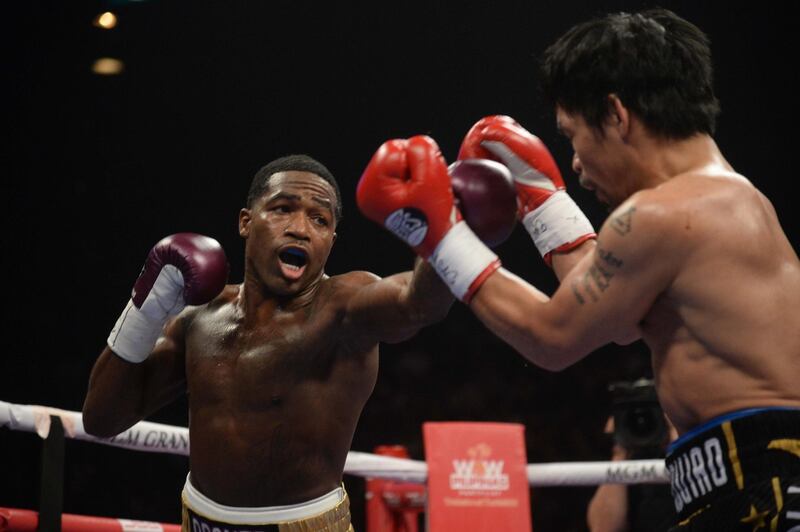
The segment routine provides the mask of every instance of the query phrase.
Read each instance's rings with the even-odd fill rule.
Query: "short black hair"
[[[268,189],[271,177],[277,173],[289,171],[301,171],[315,174],[330,184],[334,190],[336,203],[334,210],[335,222],[341,221],[342,215],[342,206],[340,190],[337,181],[327,167],[307,154],[294,154],[281,157],[268,163],[257,172],[252,180],[247,198],[247,207],[251,209],[253,205]]]
[[[713,91],[713,73],[709,39],[700,29],[668,10],[658,8],[635,13],[613,13],[575,26],[545,50],[541,63],[541,85],[546,98],[569,113],[581,115],[591,127],[600,130],[610,111],[608,95],[613,93],[654,133],[666,138],[683,139],[700,132],[713,135],[720,108]]]

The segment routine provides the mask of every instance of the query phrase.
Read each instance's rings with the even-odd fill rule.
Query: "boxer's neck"
[[[692,173],[705,173],[704,169],[714,167],[728,171],[734,171],[723,156],[711,135],[699,134],[686,139],[676,140],[648,137],[641,142],[636,148],[637,160],[635,164],[641,168],[639,173],[642,177],[641,188],[651,188],[659,185],[675,177]]]
[[[268,318],[280,313],[293,313],[307,308],[314,302],[321,283],[325,276],[323,275],[296,293],[285,295],[272,292],[262,283],[252,278],[246,277],[240,288],[236,306],[243,315],[246,323],[252,318],[257,321]]]

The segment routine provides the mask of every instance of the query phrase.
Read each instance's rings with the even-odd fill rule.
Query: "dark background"
[[[353,199],[356,181],[375,149],[386,139],[424,133],[434,136],[448,160],[454,158],[462,136],[480,116],[507,113],[548,142],[574,196],[598,228],[606,214],[577,185],[569,169],[570,147],[555,135],[554,116],[537,95],[535,61],[543,49],[571,25],[598,13],[656,5],[639,2],[544,1],[423,3],[151,0],[146,2],[21,2],[4,5],[3,28],[6,139],[3,143],[3,262],[7,292],[4,324],[5,352],[0,363],[0,400],[80,410],[92,365],[123,305],[149,247],[166,234],[187,230],[212,235],[225,246],[231,265],[231,282],[241,281],[243,247],[237,232],[237,217],[253,173],[270,159],[290,153],[306,152],[328,165],[341,184],[345,215],[327,270],[330,275],[361,268],[385,275],[410,267],[414,258],[408,249],[358,213]],[[371,451],[377,444],[406,444],[414,458],[423,459],[420,424],[427,420],[487,420],[523,423],[527,429],[528,462],[600,460],[608,457],[609,441],[601,434],[609,409],[608,382],[649,374],[648,351],[641,345],[605,348],[558,375],[533,367],[491,334],[459,304],[444,321],[403,344],[383,347],[379,381],[355,434],[352,450]],[[723,108],[716,139],[730,162],[771,198],[796,249],[800,234],[791,191],[795,180],[795,28],[779,3],[661,2],[707,31],[713,43],[717,93]],[[178,495],[189,466],[185,458],[124,451],[88,443],[68,442],[65,493],[66,512],[178,522]],[[0,487],[0,506],[36,508],[40,442],[33,434],[0,431],[4,474]],[[584,510],[592,488],[552,488],[532,490],[533,522],[536,531],[584,530]],[[556,284],[521,227],[498,251],[508,268],[549,292]],[[91,62],[104,55],[121,59],[127,67],[120,76],[104,77],[90,73]],[[357,530],[363,530],[363,481],[346,476]],[[180,401],[154,416],[153,421],[187,425],[186,401]],[[120,18],[117,28],[108,32],[91,26],[93,17],[111,8]]]

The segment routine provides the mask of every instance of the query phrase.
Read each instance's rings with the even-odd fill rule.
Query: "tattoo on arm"
[[[608,289],[617,270],[621,268],[624,264],[622,260],[614,255],[613,251],[598,247],[595,259],[593,263],[582,277],[573,281],[571,287],[574,295],[579,304],[584,305],[588,297],[594,302],[599,301],[599,296]]]
[[[614,255],[612,251],[602,248],[597,247],[597,252],[599,259],[604,263],[609,266],[617,268],[621,268],[623,265],[623,261]]]
[[[610,281],[614,274],[604,269],[596,261],[589,269],[586,276],[590,276],[595,286],[603,293],[610,285]]]
[[[580,291],[577,280],[574,280],[571,285],[574,295],[579,304],[582,305],[586,302]]]
[[[592,265],[589,270],[583,275],[582,282],[582,287],[584,292],[589,295],[593,302],[597,302],[599,298],[592,286],[592,269],[596,266]]]
[[[632,228],[632,217],[635,211],[635,207],[630,207],[629,209],[612,219],[610,223],[611,228],[615,230],[619,235],[624,236],[631,232]]]
[[[623,260],[618,257],[609,249],[598,247],[594,261],[582,278],[574,280],[571,287],[574,295],[579,304],[583,306],[589,298],[596,303],[599,299],[599,295],[608,289],[615,274],[624,264]],[[621,236],[627,235],[632,229],[632,218],[636,207],[631,207],[624,212],[613,218],[610,222],[610,227]]]

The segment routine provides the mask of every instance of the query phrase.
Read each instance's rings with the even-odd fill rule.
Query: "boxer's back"
[[[193,483],[206,495],[219,503],[234,506],[270,506],[290,504],[312,499],[337,487],[359,415],[374,386],[377,375],[377,345],[354,347],[342,335],[342,310],[348,294],[333,277],[323,282],[310,304],[294,311],[276,310],[259,316],[253,323],[245,323],[238,307],[239,287],[228,287],[221,297],[195,316],[186,332],[186,371],[190,405],[191,465]]]
[[[649,312],[642,325],[645,340],[653,351],[655,372],[662,404],[679,431],[683,432],[714,416],[742,408],[771,405],[800,405],[800,324],[800,262],[786,238],[769,201],[745,180],[731,173],[715,172],[714,174],[677,177],[652,194],[663,196],[673,212],[673,233],[655,260],[676,260],[676,278]]]

